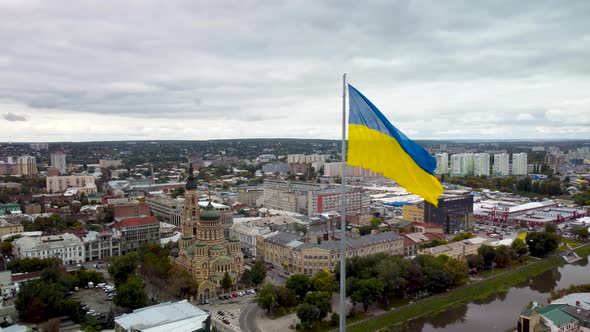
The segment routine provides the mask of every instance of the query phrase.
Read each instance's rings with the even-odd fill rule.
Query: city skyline
[[[437,3],[400,1],[395,3],[317,2],[281,2],[244,4],[180,2],[172,4],[154,1],[137,3],[61,3],[8,1],[0,3],[0,136],[2,142],[33,142],[269,138],[336,139],[340,136],[341,74],[347,71],[351,83],[364,92],[400,130],[413,139],[541,140],[590,138],[590,101],[584,93],[590,88],[587,39],[589,2],[569,2],[567,6],[550,2],[506,2],[476,6],[464,1]]]

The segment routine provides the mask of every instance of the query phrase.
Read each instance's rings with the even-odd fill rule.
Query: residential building
[[[61,259],[64,264],[74,264],[84,262],[85,258],[85,247],[83,241],[75,235],[67,233],[65,234],[55,235],[40,237],[22,237],[12,242],[13,255],[17,258],[46,258],[55,257]]]
[[[473,210],[473,196],[469,195],[453,195],[443,194],[438,200],[438,208],[429,202],[425,202],[424,209],[424,222],[440,225],[447,234],[457,232],[468,230],[472,228]]]
[[[191,164],[189,170],[189,175],[185,189],[185,203],[183,208],[182,229],[182,236],[179,242],[180,253],[174,262],[189,272],[198,284],[198,292],[197,296],[199,300],[205,300],[216,296],[222,279],[227,272],[230,276],[233,284],[237,283],[244,271],[243,255],[241,249],[240,240],[236,238],[225,238],[224,225],[219,212],[210,201],[202,210],[198,200],[197,182],[193,174]]]
[[[298,154],[287,155],[287,161],[289,165],[289,172],[292,174],[301,174],[305,176],[311,174],[312,170],[318,171],[324,163],[329,157],[329,155],[324,155],[314,154],[310,155]]]
[[[245,190],[241,190],[238,194],[238,200],[239,202],[251,207],[255,207],[257,199],[263,194],[263,191],[258,189],[247,189]]]
[[[509,154],[505,153],[500,153],[502,154],[494,154],[493,175],[496,176],[508,176],[510,168],[509,163]]]
[[[262,165],[262,172],[266,174],[271,173],[288,173],[289,171],[289,164],[287,163],[271,163],[267,164]]]
[[[450,175],[453,176],[460,177],[469,176],[474,174],[474,153],[461,153],[459,154],[455,154],[451,155]]]
[[[447,244],[429,248],[421,249],[418,250],[418,254],[426,255],[425,254],[436,256],[445,255],[451,258],[459,259],[463,259],[470,255],[478,255],[478,248],[485,244],[489,244],[491,241],[483,238],[475,237],[474,238],[453,242]]]
[[[48,150],[49,147],[47,143],[31,143],[29,145],[32,150],[39,151],[44,150]]]
[[[66,155],[64,152],[60,151],[55,151],[50,154],[51,164],[52,167],[56,168],[59,172],[59,174],[66,174]]]
[[[404,205],[402,208],[402,219],[404,220],[418,222],[424,222],[424,205],[425,204],[422,203],[414,205],[408,204],[410,205]]]
[[[573,332],[590,331],[590,310],[577,306],[565,304],[550,304],[543,306],[538,305],[536,302],[532,302],[520,312],[517,328],[517,332],[551,331],[549,332]]]
[[[374,172],[370,170],[361,167],[353,166],[345,165],[346,178],[363,178],[384,177],[381,173]],[[331,163],[323,163],[324,171],[323,176],[334,177],[342,177],[342,166],[341,162],[335,162]]]
[[[477,176],[489,176],[490,174],[490,155],[487,153],[478,153],[474,155],[474,175]]]
[[[143,308],[134,310],[132,313],[124,314],[115,318],[115,332],[166,332],[170,331],[179,332],[201,332],[210,331],[207,322],[210,314],[198,308],[186,300],[176,302],[166,302]]]
[[[322,190],[309,191],[307,195],[308,200],[307,207],[308,209],[307,214],[311,216],[328,212],[341,212],[341,192],[337,189],[324,189]],[[370,211],[370,196],[369,192],[363,189],[358,189],[350,187],[346,187],[345,198],[346,214],[366,213]]]
[[[156,217],[150,216],[146,217],[137,217],[124,219],[119,221],[115,221],[112,227],[114,237],[120,237],[121,241],[120,248],[120,254],[124,255],[139,248],[144,245],[148,245],[160,244],[160,224]]]
[[[437,163],[437,166],[435,170],[435,174],[439,175],[444,174],[448,174],[449,172],[449,158],[448,153],[440,153],[435,155]]]
[[[49,193],[60,193],[65,191],[69,188],[77,188],[82,193],[89,194],[97,192],[97,187],[95,183],[95,176],[82,176],[72,175],[70,176],[50,176],[46,177],[46,188]]]
[[[297,273],[312,275],[320,271],[333,271],[340,258],[340,240],[324,240],[319,243],[315,242],[306,243],[302,237],[295,233],[277,232],[274,236],[258,237],[258,257],[262,258],[265,262],[270,263],[277,267],[282,266],[286,274]],[[394,232],[385,232],[358,237],[346,237],[346,257],[363,256],[379,253],[386,253],[392,255],[403,255],[403,239]]]
[[[440,240],[444,240],[445,238],[444,234],[438,233],[428,233],[415,232],[411,233],[406,233],[400,234],[404,240],[404,257],[408,257],[417,256],[419,247],[422,244],[428,243],[436,239]]]
[[[122,165],[122,160],[115,160],[105,159],[101,159],[100,158],[99,163],[100,168],[107,168],[112,167],[117,168]]]
[[[0,237],[9,234],[18,234],[24,232],[24,229],[23,225],[19,224],[15,224],[11,223],[4,219],[0,218]]]
[[[230,238],[237,238],[240,240],[242,252],[247,255],[253,257],[257,257],[257,250],[256,248],[257,242],[256,240],[258,236],[264,236],[271,233],[276,230],[286,227],[289,228],[289,225],[294,224],[301,225],[302,221],[290,216],[273,216],[269,217],[255,217],[237,218],[230,229]]]
[[[36,174],[38,173],[36,163],[36,158],[32,156],[21,156],[16,159],[16,165],[17,171],[19,175],[29,175]]]
[[[512,155],[512,174],[515,175],[526,175],[528,170],[527,165],[527,153],[516,153]]]

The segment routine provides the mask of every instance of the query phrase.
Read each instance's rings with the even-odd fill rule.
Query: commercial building
[[[13,255],[17,258],[48,258],[55,257],[61,259],[64,264],[74,264],[83,262],[85,259],[85,246],[81,239],[72,234],[66,233],[66,234],[46,236],[42,237],[22,237],[12,242]]]
[[[583,307],[581,303],[572,304],[552,303],[541,307],[537,302],[531,302],[520,312],[517,328],[518,332],[550,331],[553,332],[575,332],[590,331],[590,310]]]
[[[435,170],[435,174],[439,175],[444,174],[448,174],[449,172],[449,158],[448,153],[440,153],[435,155],[437,163],[437,166]]]
[[[340,258],[340,240],[325,240],[318,243],[305,243],[300,235],[292,233],[279,232],[266,238],[258,237],[258,257],[262,258],[265,262],[270,263],[277,267],[283,267],[286,274],[297,273],[312,275],[320,271],[333,271]],[[354,238],[346,237],[346,257],[363,256],[379,253],[386,253],[392,255],[403,255],[403,239],[394,232],[383,232]]]
[[[176,302],[168,302],[134,310],[132,313],[124,314],[115,318],[115,332],[166,332],[170,331],[179,332],[202,332],[209,331],[207,323],[210,314],[196,307],[186,300]]]
[[[150,216],[148,217],[141,217],[129,218],[117,221],[113,224],[113,236],[120,237],[121,241],[120,248],[120,254],[124,255],[139,248],[143,245],[148,245],[160,244],[160,224],[156,217]]]
[[[70,176],[52,176],[46,177],[46,188],[49,193],[60,193],[65,191],[69,188],[76,188],[82,193],[89,194],[97,192],[97,187],[95,183],[95,176],[80,176],[72,175]]]
[[[452,176],[460,177],[469,176],[474,174],[474,153],[461,153],[459,154],[455,154],[451,155],[451,159],[450,174]]]
[[[111,230],[107,230],[100,232],[90,231],[82,237],[85,249],[85,260],[88,261],[103,259],[110,257],[120,256],[121,252],[121,238],[120,233],[117,237]]]
[[[404,220],[418,222],[424,222],[424,206],[423,202],[415,205],[404,205],[402,208],[402,219]]]
[[[526,223],[532,226],[541,226],[547,223],[555,223],[557,224],[578,219],[587,215],[587,210],[580,208],[559,206],[558,201],[547,200],[546,201],[517,204],[509,202],[491,202],[483,201],[475,204],[473,216],[475,220],[512,224]]]
[[[272,233],[277,229],[287,227],[291,224],[303,224],[300,220],[290,216],[274,216],[270,217],[237,218],[230,229],[230,238],[239,238],[241,245],[241,249],[247,256],[257,257],[257,242],[256,240],[258,236],[266,236]]]
[[[510,155],[506,153],[502,153],[500,154],[494,154],[493,175],[496,176],[508,176],[510,173],[509,156]]]
[[[150,207],[147,203],[143,203],[138,201],[133,201],[133,203],[125,204],[118,204],[113,206],[113,214],[114,218],[118,220],[133,217],[142,217],[151,215],[151,211]]]
[[[527,154],[525,153],[516,153],[512,155],[512,174],[515,175],[526,175],[527,173]]]
[[[425,202],[424,209],[424,222],[440,225],[447,234],[457,232],[468,230],[472,228],[473,210],[473,196],[469,195],[451,195],[443,194],[438,200],[438,208],[429,202]]]
[[[51,153],[50,157],[51,161],[51,166],[55,168],[59,171],[59,174],[66,174],[66,155],[64,152],[60,151],[56,151]]]
[[[478,153],[474,155],[474,175],[477,176],[489,176],[490,174],[490,155],[487,153]]]

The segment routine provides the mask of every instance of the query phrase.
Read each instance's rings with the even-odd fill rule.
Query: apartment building
[[[444,174],[448,174],[449,172],[449,157],[448,153],[440,153],[435,155],[437,163],[437,166],[435,170],[435,174],[439,175]]]
[[[404,205],[402,208],[402,219],[404,220],[418,222],[424,222],[424,204],[420,203],[422,204],[410,205]]]
[[[60,175],[61,174],[65,174],[66,172],[66,155],[64,152],[60,151],[56,151],[50,154],[50,156],[51,166],[57,169]]]
[[[308,209],[307,214],[311,216],[327,212],[341,212],[341,192],[337,189],[323,189],[325,190],[309,191],[307,195],[308,201],[307,207]],[[366,213],[370,211],[370,196],[369,192],[363,189],[358,189],[347,187],[345,194],[345,200],[346,212],[351,214],[356,213]]]
[[[350,177],[357,178],[362,178],[383,177],[382,173],[378,173],[359,167],[346,165],[345,168],[346,176],[350,178]],[[323,163],[324,171],[324,176],[333,177],[342,177],[342,166],[341,162],[336,162],[332,163]]]
[[[489,176],[490,174],[490,154],[486,153],[478,153],[474,155],[474,175],[477,176]]]
[[[512,155],[512,174],[515,175],[527,175],[528,170],[527,167],[527,153],[516,153]]]
[[[95,183],[95,176],[80,176],[72,175],[70,176],[50,176],[46,177],[46,188],[49,193],[60,193],[64,191],[69,188],[77,188],[81,193],[90,194],[97,192],[97,187]]]
[[[75,235],[68,233],[64,234],[39,237],[23,237],[13,241],[12,246],[13,255],[17,258],[48,258],[55,257],[61,259],[64,264],[74,264],[84,262],[85,258],[85,247],[83,241]]]
[[[16,165],[17,173],[20,175],[29,175],[36,174],[38,173],[36,163],[36,158],[32,156],[22,156],[17,158],[15,163]],[[8,164],[12,163],[10,159]]]
[[[461,153],[459,154],[455,154],[451,155],[451,159],[450,174],[452,176],[460,177],[469,176],[474,174],[474,153]]]
[[[112,167],[116,168],[121,166],[122,164],[122,160],[116,160],[104,159],[100,159],[99,162],[100,168],[107,168]]]
[[[493,173],[494,176],[508,176],[510,173],[509,158],[509,154],[505,153],[500,153],[502,154],[494,154],[494,158]]]

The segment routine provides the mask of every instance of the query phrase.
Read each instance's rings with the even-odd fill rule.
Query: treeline
[[[59,232],[67,230],[81,229],[83,228],[80,222],[75,218],[71,216],[68,216],[64,218],[57,214],[52,214],[51,216],[45,217],[38,217],[31,223],[24,223],[24,230],[28,232],[29,231],[41,231],[45,233],[50,233]]]
[[[50,267],[57,268],[63,265],[61,259],[51,257],[53,258],[32,258],[14,259],[10,261],[7,265],[7,270],[9,270],[13,273],[21,273],[41,271],[45,269]]]
[[[563,297],[569,294],[576,293],[590,293],[590,284],[581,284],[579,285],[571,285],[570,287],[562,289],[551,291],[551,296],[550,301],[552,301]]]
[[[555,196],[562,194],[561,183],[559,180],[552,178],[550,180],[541,182],[542,181],[537,181],[533,182],[531,178],[527,176],[516,183],[516,188],[519,192],[536,193],[534,194]]]

